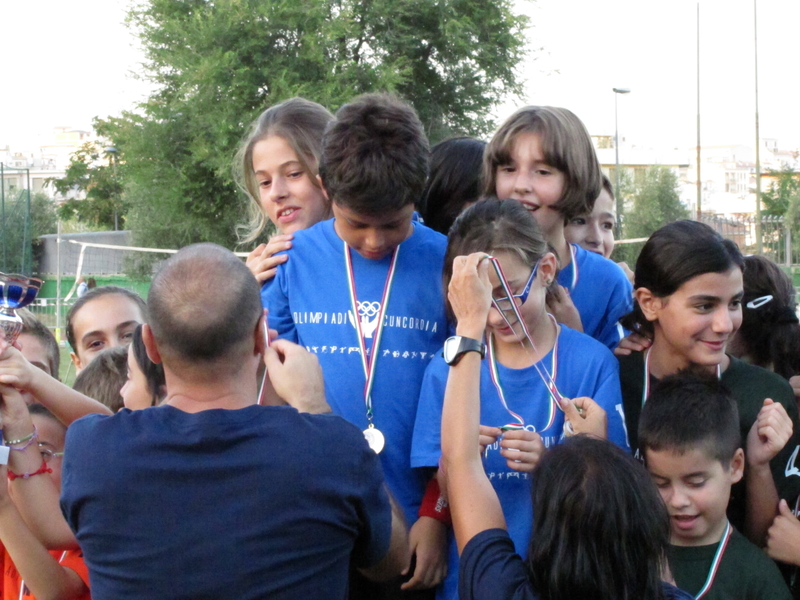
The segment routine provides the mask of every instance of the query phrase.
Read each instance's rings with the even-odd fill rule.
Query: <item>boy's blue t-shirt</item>
[[[400,246],[394,281],[385,317],[372,394],[374,424],[386,437],[386,445],[380,456],[389,487],[404,510],[408,524],[414,524],[426,482],[424,475],[410,467],[411,441],[422,379],[426,368],[433,356],[443,345],[448,333],[441,279],[446,243],[444,236],[414,221],[413,232]],[[282,337],[302,345],[317,356],[323,369],[327,398],[332,410],[363,430],[368,426],[364,393],[365,377],[360,355],[357,333],[352,318],[343,242],[336,233],[333,219],[295,233],[288,261],[278,267],[276,276],[262,287],[262,303],[269,310],[268,323]],[[356,251],[351,251],[359,311],[369,353],[392,256],[376,261],[363,258]]]
[[[633,288],[626,275],[616,263],[596,253],[588,251],[576,244],[569,244],[573,250],[574,260],[558,274],[557,281],[569,291],[572,300],[580,314],[584,332],[613,350],[625,334],[619,322],[620,318],[633,310]]]
[[[625,449],[629,449],[625,430],[617,361],[610,351],[594,339],[561,325],[558,340],[557,370],[554,378],[560,393],[567,398],[590,396],[606,411],[608,419],[608,439]],[[509,408],[523,418],[528,428],[540,433],[547,448],[563,440],[564,413],[557,409],[553,425],[542,431],[548,420],[550,402],[549,393],[534,367],[511,369],[497,364],[499,377]],[[529,474],[509,469],[496,443],[489,447],[484,463],[485,470],[500,499],[510,535],[519,554],[526,555],[532,529],[531,481]],[[413,440],[411,460],[412,467],[438,467],[441,450],[441,416],[449,367],[438,352],[427,370],[422,387]],[[488,357],[481,362],[480,392],[481,404],[481,425],[502,426],[516,421],[503,406],[492,381]],[[451,535],[448,575],[438,598],[455,598],[457,586],[458,556],[454,540]],[[551,371],[553,362],[552,351],[541,361]]]

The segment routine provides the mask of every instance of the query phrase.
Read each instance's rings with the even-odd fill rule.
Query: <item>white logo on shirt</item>
[[[381,307],[380,302],[374,301],[358,301],[358,310],[361,327],[364,337],[368,339],[373,337],[373,334],[378,324],[378,317]],[[355,324],[353,318],[352,311],[348,311],[348,316],[351,325],[355,328]]]
[[[785,469],[785,476],[788,477],[792,475],[800,476],[800,470],[795,466],[795,462],[797,458],[798,454],[800,450],[800,446],[797,446],[791,455]]]

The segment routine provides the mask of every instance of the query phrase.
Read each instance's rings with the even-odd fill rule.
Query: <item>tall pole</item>
[[[697,130],[696,163],[696,173],[697,215],[696,217],[698,221],[702,221],[702,191],[701,168],[701,148],[700,107],[700,2],[698,0],[697,5],[697,30],[696,34],[697,40]]]
[[[761,177],[760,154],[759,118],[758,97],[758,54],[757,31],[757,0],[754,0],[754,27],[755,69],[755,121],[756,143],[755,155],[756,159],[756,230],[757,254],[762,254],[763,250],[761,213]]]
[[[56,338],[59,342],[61,341],[62,321],[62,293],[61,262],[61,245],[62,239],[61,235],[62,231],[62,226],[61,219],[57,218],[57,225],[56,250],[56,281],[57,285],[56,296],[56,330],[55,334]]]
[[[617,99],[619,94],[626,94],[630,93],[630,89],[624,88],[616,88],[613,89],[615,100],[615,192],[616,200],[617,222],[618,233],[621,238],[622,234],[622,227],[621,229],[623,209],[624,209],[622,196],[620,192],[620,175],[619,152],[618,119],[618,103]]]

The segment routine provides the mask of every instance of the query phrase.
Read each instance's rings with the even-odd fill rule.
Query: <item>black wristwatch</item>
[[[445,341],[444,345],[443,354],[445,362],[451,366],[455,366],[460,360],[465,353],[474,351],[479,353],[482,359],[485,357],[486,349],[486,345],[481,341],[461,336],[452,336]]]

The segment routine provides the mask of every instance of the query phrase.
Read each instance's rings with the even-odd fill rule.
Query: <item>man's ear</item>
[[[634,296],[643,314],[648,321],[656,321],[661,310],[665,304],[664,299],[654,295],[648,288],[641,287],[634,290]]]
[[[266,324],[266,311],[263,311],[261,316],[257,321],[254,333],[254,354],[262,355],[265,354],[268,344],[265,335],[268,335]]]
[[[320,188],[323,193],[324,197],[325,195],[326,200],[330,201],[330,198],[324,183],[323,180],[320,175],[317,175],[316,178]]]
[[[730,464],[730,475],[732,484],[739,482],[742,478],[744,473],[745,459],[743,448],[738,448],[736,451]]]
[[[162,359],[159,352],[155,338],[149,325],[145,323],[142,327],[142,339],[148,356],[153,363],[158,364],[162,362]]]

